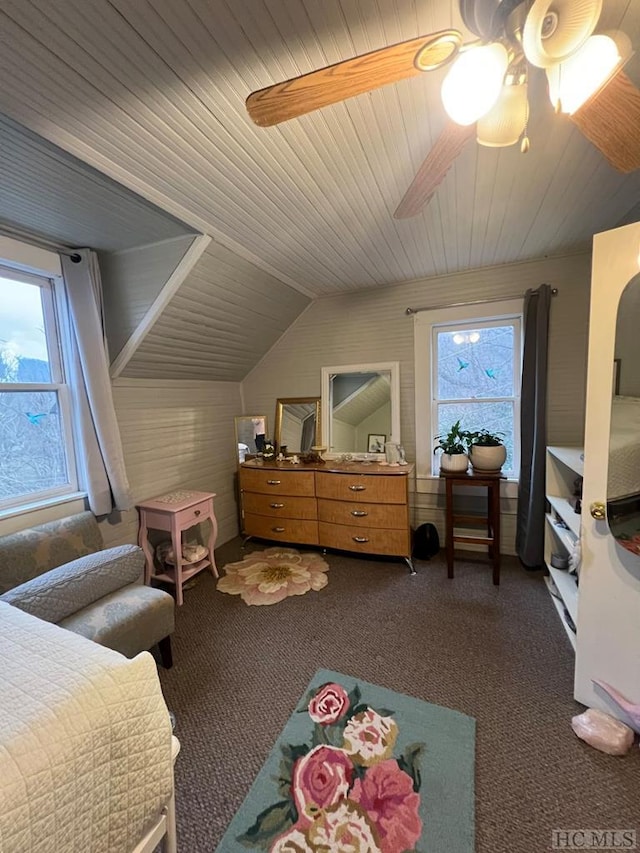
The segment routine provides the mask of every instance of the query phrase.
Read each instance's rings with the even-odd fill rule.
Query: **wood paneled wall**
[[[299,318],[241,384],[246,408],[252,411],[274,411],[276,397],[320,394],[320,371],[323,366],[398,360],[400,365],[401,436],[409,461],[415,458],[415,416],[413,319],[405,314],[406,307],[435,306],[477,299],[519,295],[545,282],[560,290],[552,303],[550,331],[548,439],[551,444],[580,444],[583,439],[587,336],[590,278],[590,254],[580,254],[485,268],[451,275],[419,280],[378,290],[319,299]],[[439,489],[419,482],[414,497],[414,524],[432,520],[443,531],[443,506]],[[504,498],[503,552],[513,553],[515,499]]]
[[[219,526],[218,545],[238,534],[238,518],[234,490],[236,467],[234,416],[241,412],[239,383],[224,382],[116,379],[113,384],[114,399],[124,450],[126,467],[135,502],[179,488],[216,492],[214,506]],[[137,512],[133,510],[123,514],[115,513],[100,523],[106,546],[137,541],[138,521]]]

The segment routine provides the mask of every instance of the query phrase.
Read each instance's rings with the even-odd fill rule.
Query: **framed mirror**
[[[247,457],[251,458],[254,455],[262,451],[266,437],[268,433],[268,421],[266,415],[245,415],[235,417],[235,435],[237,459],[238,463],[244,462]]]
[[[322,368],[322,390],[321,403],[324,440],[331,456],[344,453],[351,453],[358,457],[365,454],[377,456],[384,452],[385,441],[400,442],[399,362],[387,362]]]
[[[637,331],[640,314],[640,273],[627,284],[622,294],[618,305],[613,365],[613,391],[611,411],[607,495],[607,519],[612,534],[623,547],[636,555],[640,555],[640,344]]]
[[[320,404],[320,397],[279,398],[276,402],[276,408],[274,438],[277,450],[290,454],[310,451],[312,447],[321,443]]]

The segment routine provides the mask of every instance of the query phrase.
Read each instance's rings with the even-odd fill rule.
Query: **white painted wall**
[[[559,258],[546,258],[525,263],[504,265],[414,281],[365,292],[322,298],[313,303],[289,329],[241,384],[246,411],[274,411],[277,397],[316,395],[321,392],[321,367],[333,364],[350,364],[397,360],[400,364],[401,439],[410,462],[415,459],[415,432],[413,319],[405,314],[406,307],[434,306],[469,300],[522,295],[527,290],[546,282],[560,291],[553,300],[550,319],[548,440],[550,444],[579,444],[583,440],[590,277],[590,254],[585,253]],[[444,507],[441,493],[414,495],[414,524],[432,521],[444,532]],[[515,499],[505,498],[503,502],[503,553],[514,553]]]

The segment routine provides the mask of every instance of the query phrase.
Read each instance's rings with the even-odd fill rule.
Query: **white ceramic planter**
[[[505,445],[492,446],[472,445],[470,452],[470,460],[474,470],[481,472],[499,472],[501,469],[506,459],[507,452]]]
[[[452,454],[442,453],[440,459],[440,469],[445,472],[450,473],[457,473],[464,472],[467,470],[469,463],[469,458],[466,453],[458,454]]]

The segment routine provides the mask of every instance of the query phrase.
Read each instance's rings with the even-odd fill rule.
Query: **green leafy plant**
[[[463,454],[467,452],[467,433],[460,426],[460,419],[453,424],[449,431],[435,437],[438,442],[434,448],[434,454],[438,449],[447,454],[452,455]]]
[[[484,446],[500,446],[504,443],[501,437],[505,434],[502,432],[493,433],[485,429],[473,431],[465,431],[464,433],[466,446],[470,449],[473,445]]]

